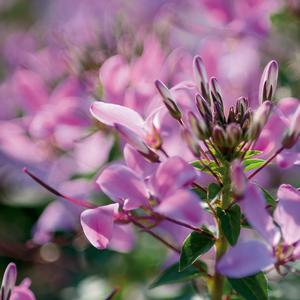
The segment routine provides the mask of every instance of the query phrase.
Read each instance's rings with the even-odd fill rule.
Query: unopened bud
[[[235,115],[234,108],[232,105],[229,110],[227,121],[228,125],[230,123],[232,123],[236,121],[235,119]]]
[[[207,73],[202,60],[200,56],[195,56],[193,62],[193,68],[194,78],[197,86],[203,97],[209,101],[209,95],[208,80]]]
[[[269,101],[264,101],[259,107],[255,113],[254,113],[252,122],[251,122],[248,133],[248,136],[250,140],[256,140],[260,134],[263,128],[267,122],[271,112],[272,107],[272,103]]]
[[[260,83],[259,90],[259,99],[260,103],[261,103],[267,100],[272,100],[274,96],[276,90],[278,77],[278,63],[274,60],[273,60],[268,63],[263,72]]]
[[[300,107],[299,105],[291,120],[290,125],[282,141],[282,144],[284,148],[288,149],[294,146],[298,139],[300,134]]]
[[[234,160],[232,163],[230,170],[231,182],[232,189],[235,196],[242,196],[244,193],[246,189],[247,185],[247,178],[245,175],[243,168],[243,166],[240,160]]]
[[[3,278],[0,293],[1,299],[10,299],[10,296],[14,287],[15,287],[16,282],[16,278],[17,274],[16,266],[14,263],[10,263],[7,267],[3,276]]]
[[[209,136],[208,129],[203,119],[198,119],[193,112],[189,112],[188,114],[188,118],[190,126],[193,132],[198,139],[203,140],[207,139]]]
[[[173,118],[174,118],[177,120],[181,120],[182,115],[176,103],[172,98],[171,92],[170,91],[166,86],[166,85],[159,80],[156,80],[155,83],[156,87],[163,99],[163,101],[165,105],[169,111]]]
[[[210,91],[210,95],[213,101],[213,102],[217,102],[221,104],[220,105],[223,109],[223,104],[221,90],[216,78],[212,77],[210,80],[210,86],[209,84]]]
[[[240,113],[241,115],[242,117],[248,108],[249,106],[248,100],[245,97],[241,97],[237,100],[236,107],[236,113]]]
[[[221,147],[226,145],[226,136],[225,132],[223,128],[217,125],[215,126],[214,126],[212,134],[213,141],[219,146],[221,146]]]
[[[126,141],[127,142],[146,158],[151,161],[154,162],[158,162],[159,160],[159,156],[147,146],[141,138],[134,132],[128,128],[120,124],[114,124],[114,126],[119,133]]]
[[[230,147],[234,147],[238,145],[240,142],[242,134],[242,131],[240,125],[236,123],[231,123],[227,126],[226,131],[227,141],[227,145]]]
[[[219,85],[216,79],[217,78],[211,78],[210,83],[210,95],[213,103],[214,111],[214,122],[221,125],[226,124],[226,119],[224,113],[224,109],[223,102]]]
[[[199,158],[201,153],[200,148],[200,146],[198,142],[193,135],[189,130],[185,128],[182,132],[183,138],[185,142],[188,146],[190,150],[196,158]]]
[[[211,123],[212,121],[212,114],[211,110],[210,105],[200,94],[197,94],[195,98],[195,102],[199,112],[203,118],[204,119],[205,119],[207,123]]]

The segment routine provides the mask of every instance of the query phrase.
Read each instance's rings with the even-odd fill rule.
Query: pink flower
[[[119,204],[116,203],[91,209],[87,209],[81,213],[81,225],[83,229],[85,235],[91,244],[95,247],[99,249],[104,249],[108,247],[114,250],[121,252],[129,252],[132,248],[134,244],[134,233],[132,228],[130,224],[117,223],[118,219],[122,219],[122,215],[118,213]]]
[[[300,207],[300,192],[291,186],[285,184],[280,186],[277,196],[279,201],[274,212],[274,219],[280,230],[273,222],[272,218],[265,208],[265,201],[263,197],[256,187],[252,185],[249,186],[244,198],[241,203],[244,214],[251,225],[263,238],[265,242],[257,240],[243,241],[239,241],[237,245],[229,249],[227,253],[222,257],[218,265],[218,271],[223,274],[230,277],[244,277],[255,273],[273,265],[277,268],[288,263],[300,259],[300,221],[299,217]]]
[[[30,283],[31,283],[29,279],[26,279],[22,281],[20,285],[16,286],[16,282],[17,272],[16,266],[14,263],[10,263],[7,267],[3,276],[0,294],[0,298],[4,300],[34,300],[36,299],[34,295],[30,289],[29,290]]]

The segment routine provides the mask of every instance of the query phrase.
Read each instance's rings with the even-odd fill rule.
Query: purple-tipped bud
[[[146,158],[151,161],[154,162],[158,162],[159,158],[157,154],[151,150],[137,134],[128,128],[120,124],[115,124],[114,126],[119,133],[126,141],[127,142]]]
[[[200,148],[200,146],[198,142],[193,135],[189,130],[185,128],[182,132],[182,135],[185,142],[188,146],[190,150],[196,158],[199,158],[201,153]]]
[[[232,123],[236,121],[235,119],[235,115],[234,108],[232,105],[229,110],[227,121],[228,125],[230,123]]]
[[[278,63],[274,60],[273,60],[268,63],[263,72],[260,83],[259,90],[259,99],[260,103],[262,103],[267,100],[271,101],[273,98],[276,90],[278,77]]]
[[[197,86],[203,97],[209,101],[209,95],[208,80],[207,73],[202,60],[200,56],[195,56],[193,62],[193,68],[194,78]]]
[[[176,103],[173,99],[170,91],[166,86],[166,85],[159,80],[156,80],[155,83],[156,87],[163,99],[163,101],[165,105],[169,111],[173,118],[174,118],[177,120],[181,120],[182,115]]]
[[[300,107],[299,105],[291,120],[290,125],[282,141],[282,144],[284,148],[288,149],[294,146],[298,139],[300,134]]]
[[[1,295],[1,300],[3,299],[5,300],[9,300],[12,293],[13,288],[14,288],[16,283],[17,271],[16,266],[14,263],[10,263],[7,267],[3,276],[3,278],[1,288],[1,292],[0,297]]]
[[[208,124],[212,122],[212,114],[211,110],[210,105],[200,94],[196,94],[195,101],[197,107],[199,112],[203,118],[204,119],[205,119]]]
[[[217,125],[215,126],[214,126],[212,134],[213,141],[219,146],[221,146],[221,147],[226,145],[226,134],[223,128]]]
[[[264,101],[259,107],[255,113],[254,113],[252,122],[251,123],[248,132],[248,138],[251,140],[256,140],[267,122],[271,112],[272,108],[272,103],[269,101]]]
[[[198,139],[203,140],[207,139],[209,136],[208,128],[207,127],[203,119],[198,119],[193,112],[189,112],[188,114],[188,118],[190,126],[192,131]]]
[[[236,107],[236,113],[240,113],[243,116],[247,109],[248,109],[249,105],[248,101],[245,97],[241,97],[237,100]]]
[[[226,130],[227,140],[227,145],[230,147],[234,147],[238,145],[240,143],[242,135],[242,131],[240,125],[236,123],[231,123],[227,126]]]
[[[211,78],[210,83],[210,96],[213,104],[214,112],[214,122],[220,125],[222,125],[226,124],[226,119],[224,113],[224,109],[223,102],[219,85],[216,79],[217,78]]]
[[[210,86],[209,84],[210,91],[210,95],[212,99],[213,102],[217,102],[220,103],[222,108],[223,108],[223,104],[221,90],[216,78],[212,77],[210,80]]]
[[[234,160],[232,163],[230,170],[231,180],[231,184],[234,195],[239,197],[243,195],[246,189],[247,185],[247,178],[245,175],[243,168],[243,166],[240,160]]]

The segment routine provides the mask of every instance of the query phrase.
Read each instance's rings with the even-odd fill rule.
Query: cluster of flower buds
[[[271,61],[266,67],[261,78],[260,91],[261,104],[256,111],[253,111],[245,97],[241,97],[237,100],[235,105],[230,107],[226,115],[221,90],[216,78],[208,79],[206,71],[200,56],[195,56],[193,64],[193,68],[196,87],[195,103],[199,113],[197,116],[192,110],[187,112],[187,120],[185,123],[184,113],[176,102],[169,89],[161,81],[156,81],[156,86],[163,99],[164,103],[172,116],[184,126],[183,137],[194,155],[198,157],[201,152],[199,141],[207,141],[220,153],[228,160],[236,158],[241,151],[240,144],[256,141],[269,118],[272,108],[272,104],[270,100],[273,98],[277,83],[278,71],[278,66],[275,61]]]

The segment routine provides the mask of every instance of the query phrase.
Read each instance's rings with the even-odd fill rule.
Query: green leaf
[[[259,188],[263,191],[264,197],[268,205],[269,205],[273,208],[277,207],[276,206],[276,201],[270,193],[265,189],[261,187]]]
[[[202,190],[198,188],[195,188],[191,190],[193,191],[193,192],[198,195],[198,197],[202,200],[206,200],[207,198],[207,193]]]
[[[258,155],[262,153],[262,151],[256,150],[248,150],[246,153],[244,158],[247,159],[252,158],[254,156]]]
[[[234,205],[233,207],[228,210],[222,210],[222,209],[218,207],[217,210],[217,214],[220,219],[222,229],[226,238],[231,245],[235,245],[238,239],[240,232],[241,224],[241,213],[240,208],[238,205]]]
[[[200,170],[201,171],[205,172],[211,175],[211,173],[207,167],[205,166],[207,166],[216,173],[217,173],[220,175],[222,175],[223,171],[223,167],[222,166],[218,166],[215,161],[209,161],[205,159],[202,159],[201,162],[199,160],[191,162],[191,163],[195,168]]]
[[[214,245],[215,241],[215,239],[213,235],[207,230],[203,231],[202,233],[195,231],[188,235],[183,244],[180,257],[179,270],[180,272],[184,270],[195,262],[200,255],[205,253],[210,250],[210,248]]]
[[[261,159],[246,159],[242,162],[244,163],[244,171],[248,171],[259,168],[261,166],[264,164],[265,160]]]
[[[268,294],[268,286],[266,276],[261,272],[254,275],[242,278],[228,278],[228,280],[233,288],[239,293],[247,300],[265,300],[269,299]]]
[[[214,183],[211,183],[208,187],[207,200],[210,201],[214,199],[218,194],[220,192],[221,188],[218,184]]]
[[[171,266],[162,272],[158,277],[150,286],[150,288],[154,288],[161,285],[177,283],[191,280],[197,277],[202,276],[207,274],[207,267],[205,263],[201,261],[199,261],[200,266],[203,271],[203,272],[199,271],[199,269],[193,266],[187,267],[184,271],[180,272],[178,271],[179,269],[179,263],[176,263]]]

